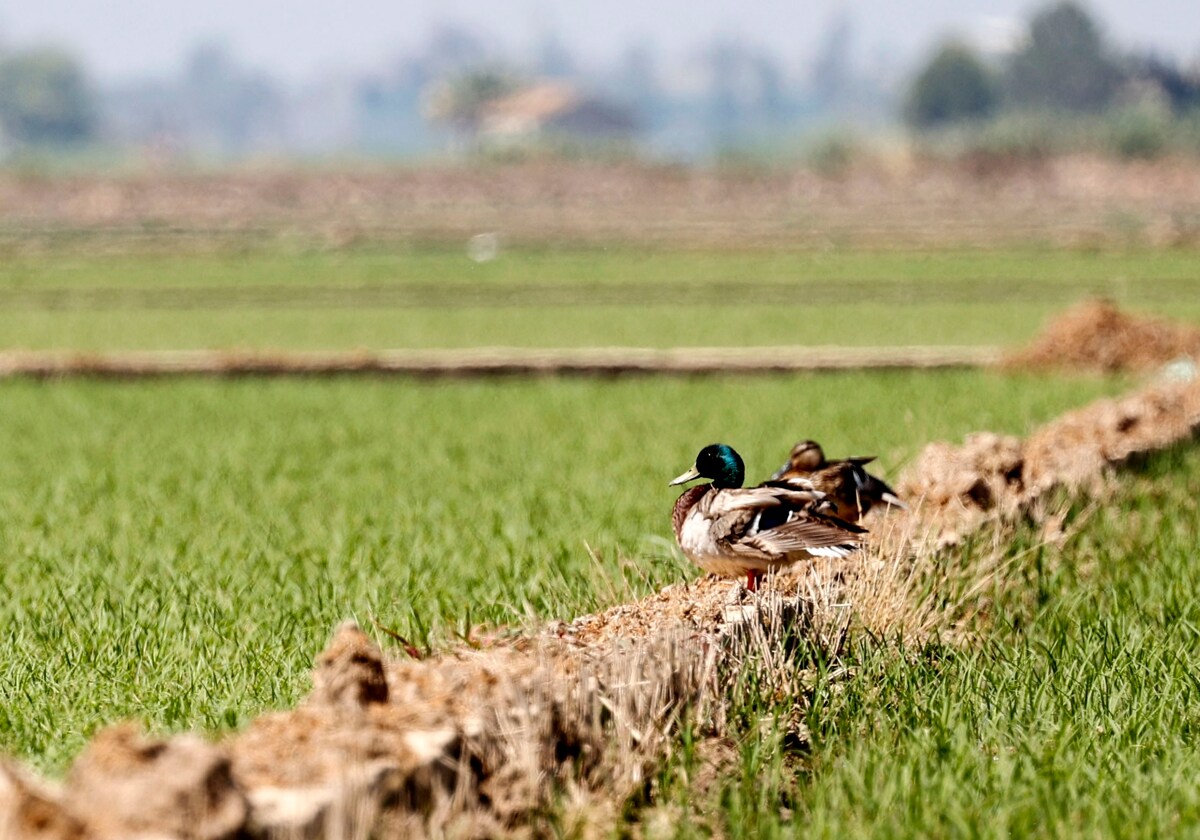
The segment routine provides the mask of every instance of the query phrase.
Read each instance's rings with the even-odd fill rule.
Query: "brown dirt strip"
[[[866,369],[929,369],[975,367],[993,364],[1000,356],[998,349],[984,346],[842,347],[796,347],[680,348],[669,349],[615,348],[543,349],[491,348],[453,350],[318,352],[293,352],[164,351],[99,354],[12,351],[0,353],[0,377],[57,378],[76,376],[119,379],[191,375],[197,376],[394,375],[421,377],[466,377],[520,375],[559,375],[604,376],[628,374],[659,374],[772,373]]]
[[[897,483],[914,507],[908,512],[871,515],[871,543],[864,555],[772,578],[761,595],[749,595],[739,582],[709,578],[670,587],[633,603],[513,636],[498,634],[423,660],[387,657],[356,625],[343,625],[316,661],[313,693],[295,710],[270,713],[214,744],[189,734],[147,739],[129,724],[100,732],[60,784],[39,779],[14,764],[0,765],[0,836],[105,840],[142,835],[160,838],[393,837],[490,837],[552,830],[539,822],[550,809],[579,825],[556,824],[559,834],[599,836],[621,819],[619,808],[670,750],[683,720],[693,720],[705,737],[697,748],[719,757],[740,675],[752,670],[755,689],[795,699],[792,715],[778,723],[802,741],[804,706],[812,692],[811,675],[794,652],[797,635],[835,662],[848,634],[864,627],[879,637],[958,633],[994,583],[1007,532],[1017,520],[1041,523],[1047,541],[1060,537],[1062,499],[1102,492],[1112,470],[1144,454],[1194,440],[1200,432],[1200,380],[1151,384],[1121,399],[1099,401],[1048,423],[1023,440],[987,434],[969,437],[965,445],[932,444]],[[998,551],[962,570],[965,595],[948,599],[954,544],[990,527]]]
[[[362,167],[344,171],[251,169],[219,172],[148,171],[115,175],[46,175],[0,172],[0,251],[86,246],[90,251],[158,248],[174,254],[183,249],[228,248],[263,240],[346,247],[365,242],[441,241],[459,243],[480,232],[497,231],[506,242],[670,245],[676,247],[778,248],[996,246],[1017,242],[1071,247],[1200,245],[1200,166],[1186,159],[1126,163],[1082,155],[1023,162],[999,156],[949,164],[890,154],[847,169],[824,174],[803,168],[698,168],[617,163],[544,162],[420,167]]]
[[[1002,355],[1000,349],[984,346],[929,346],[865,347],[823,346],[695,348],[658,349],[607,347],[542,349],[528,348],[488,348],[319,352],[247,351],[159,351],[107,353],[0,351],[0,377],[50,378],[76,376],[118,378],[177,376],[395,375],[421,377],[478,377],[512,375],[573,375],[765,373],[867,369],[925,369],[999,366],[1009,369],[1068,369],[1100,372],[1143,371],[1170,364],[1173,375],[1185,377],[1195,372],[1200,351],[1200,330],[1192,325],[1124,313],[1109,301],[1101,299],[1082,303],[1051,321],[1028,347]]]

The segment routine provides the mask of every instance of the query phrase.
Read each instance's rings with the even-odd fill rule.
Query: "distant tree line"
[[[219,42],[198,45],[175,70],[105,86],[92,84],[78,60],[57,49],[0,49],[0,149],[92,144],[156,155],[229,157],[256,153],[421,155],[440,151],[471,134],[487,101],[546,79],[556,80],[634,115],[642,148],[655,154],[690,158],[757,145],[782,147],[813,124],[849,118],[879,124],[894,110],[896,68],[863,64],[853,20],[843,13],[829,20],[813,56],[783,56],[739,36],[720,36],[668,64],[650,41],[634,43],[606,63],[583,63],[569,44],[550,31],[525,54],[506,54],[490,34],[450,23],[432,29],[422,43],[367,71],[332,74],[289,86],[238,60]]]
[[[55,48],[38,48],[12,52],[0,50],[0,143],[16,144],[68,146],[85,143],[92,138],[98,118],[94,92],[78,62],[68,54]]]
[[[950,40],[939,46],[913,79],[904,105],[907,122],[922,129],[987,118],[1003,111],[1020,111],[1086,114],[1102,112],[1115,103],[1122,91],[1139,85],[1162,98],[1175,114],[1200,107],[1200,73],[1188,72],[1162,58],[1151,56],[1121,56],[1105,39],[1096,22],[1081,5],[1069,0],[1042,8],[1030,19],[1027,36],[1011,53],[992,61],[963,40]]]
[[[278,148],[285,131],[288,106],[286,94],[270,76],[240,64],[221,41],[202,42],[184,57],[181,69],[174,74],[108,89],[103,100],[105,141],[118,145],[134,143],[145,147],[179,144],[192,154],[222,156]]]
[[[1124,55],[1111,45],[1088,12],[1073,0],[1041,8],[1029,21],[1026,36],[1005,54],[986,53],[964,40],[945,41],[930,55],[908,87],[895,83],[897,67],[862,63],[852,20],[844,14],[832,18],[808,62],[788,61],[759,45],[728,36],[718,37],[667,68],[649,43],[634,44],[606,66],[584,65],[553,32],[520,61],[499,52],[494,38],[451,24],[432,30],[423,45],[368,73],[331,76],[292,88],[235,59],[219,42],[198,46],[175,73],[98,90],[74,56],[54,48],[0,49],[0,148],[77,146],[89,143],[172,154],[231,156],[267,152],[310,154],[349,152],[418,155],[443,149],[448,141],[471,136],[489,102],[537,79],[564,80],[634,112],[644,150],[684,158],[739,150],[783,151],[813,127],[838,122],[880,124],[900,109],[909,123],[923,129],[985,121],[1007,113],[1097,114],[1134,97],[1149,97],[1173,114],[1200,109],[1200,73],[1155,55]]]

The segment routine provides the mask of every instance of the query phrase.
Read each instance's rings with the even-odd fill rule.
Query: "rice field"
[[[593,611],[698,575],[670,543],[668,480],[714,439],[737,446],[756,481],[774,471],[797,438],[818,438],[832,454],[879,454],[878,471],[892,477],[929,441],[981,430],[1020,433],[1076,405],[1129,388],[1130,379],[964,371],[596,380],[419,381],[407,379],[0,381],[0,622],[0,752],[57,775],[102,724],[134,717],[156,731],[236,729],[265,710],[294,706],[308,691],[312,659],[340,619],[354,618],[397,656],[396,632],[420,648],[452,646],[479,624],[516,626]],[[1058,547],[1024,531],[1005,554],[1021,585],[1000,590],[990,620],[968,644],[858,637],[837,667],[818,666],[800,745],[772,723],[793,707],[788,698],[748,697],[717,778],[687,738],[645,790],[621,804],[623,831],[646,837],[1189,835],[1200,825],[1195,734],[1200,711],[1196,544],[1200,458],[1184,448],[1155,457],[1100,506],[1075,509],[1071,537]],[[1082,297],[1105,293],[1131,308],[1200,322],[1195,255],[1188,251],[937,251],[721,252],[515,247],[482,264],[457,249],[427,246],[312,250],[275,247],[218,253],[15,254],[0,266],[0,348],[65,350],[788,345],[1019,344],[1046,318]]]
[[[568,618],[697,574],[669,544],[672,493],[666,486],[707,442],[723,439],[740,448],[756,481],[770,475],[798,437],[818,437],[834,453],[879,453],[882,472],[892,475],[924,441],[984,428],[1016,432],[1120,385],[1116,381],[967,373],[814,375],[745,379],[469,382],[321,380],[2,383],[0,387],[0,527],[6,560],[0,567],[0,619],[8,629],[0,655],[0,750],[58,770],[98,725],[131,716],[160,729],[234,727],[265,709],[292,705],[307,691],[311,661],[336,622],[351,616],[370,628],[375,620],[419,644],[446,644],[478,623],[519,625],[531,618]]]
[[[229,252],[166,255],[150,252],[82,256],[72,250],[10,257],[0,264],[0,349],[100,351],[205,349],[312,350],[614,346],[661,347],[767,345],[1012,345],[1028,340],[1047,318],[1081,299],[1104,295],[1135,311],[1163,313],[1200,323],[1200,282],[1193,254],[1182,251],[1057,251],[1026,248],[991,252],[834,250],[829,252],[659,251],[631,248],[514,248],[483,264],[470,260],[465,250],[440,247],[358,248],[324,251],[273,246]]]

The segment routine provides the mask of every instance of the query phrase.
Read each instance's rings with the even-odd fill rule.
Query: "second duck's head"
[[[789,461],[790,468],[803,471],[815,471],[825,465],[825,457],[822,447],[816,442],[812,440],[804,440],[797,443],[791,451]]]
[[[670,482],[670,486],[678,485],[697,478],[711,478],[713,486],[719,488],[740,488],[744,482],[745,469],[743,460],[733,448],[724,444],[716,443],[705,447],[698,454],[691,468]]]

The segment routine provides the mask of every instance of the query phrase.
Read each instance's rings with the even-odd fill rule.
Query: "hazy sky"
[[[359,70],[382,66],[392,57],[415,44],[439,21],[463,22],[493,35],[512,53],[529,47],[541,33],[555,29],[588,60],[605,59],[635,39],[656,43],[668,55],[677,55],[725,31],[766,45],[797,63],[811,55],[816,41],[839,10],[847,10],[856,24],[860,50],[869,55],[886,47],[895,60],[907,60],[946,31],[980,32],[996,21],[1020,17],[1041,4],[1027,0],[811,0],[805,3],[782,0],[407,0],[41,0],[1,0],[0,5],[0,40],[12,44],[52,41],[78,51],[99,79],[107,82],[146,73],[159,74],[178,68],[182,55],[201,39],[224,38],[239,58],[293,81],[331,70]],[[1114,40],[1125,46],[1149,46],[1184,59],[1200,58],[1200,0],[1094,0],[1090,6]]]

